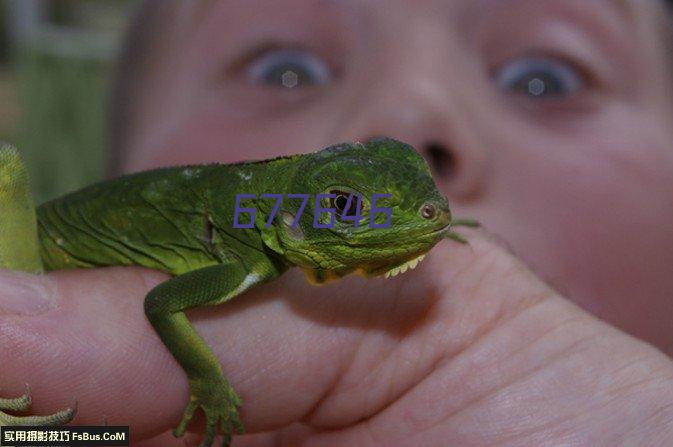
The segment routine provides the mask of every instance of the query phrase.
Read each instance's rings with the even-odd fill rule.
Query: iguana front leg
[[[11,146],[0,144],[0,268],[5,268],[37,273],[42,271],[37,232],[35,211],[29,189],[28,178],[24,164],[16,150]],[[74,416],[74,409],[68,409],[48,416],[15,416],[5,413],[5,411],[20,412],[26,412],[32,402],[27,388],[23,396],[11,399],[0,399],[0,426],[7,425],[61,425],[70,421]]]
[[[150,291],[145,300],[145,313],[163,342],[187,374],[190,391],[190,399],[174,435],[178,437],[183,435],[196,410],[202,408],[206,417],[206,434],[200,446],[211,446],[219,426],[224,438],[223,445],[228,446],[233,430],[242,434],[243,428],[238,417],[237,407],[241,405],[241,400],[223,375],[219,361],[189,322],[183,310],[190,308],[221,303],[242,293],[253,285],[275,278],[280,273],[273,264],[259,253],[248,257],[240,255],[242,259],[261,258],[256,262],[250,262],[248,268],[238,259],[186,273],[164,282]]]

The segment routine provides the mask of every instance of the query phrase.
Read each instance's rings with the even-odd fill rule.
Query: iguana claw
[[[188,425],[197,409],[202,409],[206,417],[206,426],[205,435],[199,447],[210,447],[215,438],[218,427],[223,435],[222,447],[228,447],[233,433],[244,434],[244,428],[239,418],[237,407],[241,405],[241,400],[223,376],[210,379],[190,380],[190,400],[183,413],[182,419],[173,432],[174,436],[179,437],[183,436],[187,429]]]
[[[25,426],[40,425],[54,426],[66,424],[72,420],[76,412],[76,408],[70,408],[50,415],[42,416],[16,416],[5,413],[3,410],[8,410],[14,412],[24,412],[28,410],[32,401],[28,385],[27,384],[24,394],[16,398],[8,399],[0,398],[0,426],[13,425]]]

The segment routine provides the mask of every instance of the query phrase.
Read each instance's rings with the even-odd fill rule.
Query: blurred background
[[[11,143],[21,151],[29,167],[34,194],[38,203],[97,180],[103,176],[106,144],[105,116],[108,87],[114,67],[114,59],[120,44],[123,31],[138,0],[0,0],[0,139]]]

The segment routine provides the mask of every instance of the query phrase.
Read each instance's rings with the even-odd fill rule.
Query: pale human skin
[[[452,174],[437,164],[436,179],[451,201],[454,214],[481,219],[487,231],[469,232],[469,248],[447,241],[436,247],[418,269],[391,281],[352,278],[315,289],[295,271],[224,306],[190,314],[244,400],[243,422],[250,433],[267,432],[236,439],[233,445],[664,445],[673,443],[673,361],[673,268],[673,97],[664,37],[666,15],[656,1],[550,0],[339,1],[280,0],[261,10],[250,2],[200,2],[178,7],[131,130],[124,172],[171,164],[252,159],[313,150],[336,142],[385,135],[407,141],[428,156],[426,143],[433,140],[452,153],[458,167]],[[176,425],[187,396],[187,380],[144,319],[141,305],[146,292],[166,276],[149,270],[112,268],[97,271],[59,272],[41,277],[5,272],[0,277],[0,356],[2,393],[20,393],[23,382],[29,379],[38,412],[57,410],[76,397],[80,406],[76,423],[130,424],[136,440],[159,436],[140,445],[184,445],[164,432]],[[269,40],[302,48],[335,69],[331,82],[307,87],[260,86],[251,79],[241,59],[247,49]],[[565,96],[540,99],[505,89],[501,83],[504,69],[532,53],[550,57],[562,72],[575,64],[584,67],[586,82]],[[31,355],[9,361],[19,351]]]

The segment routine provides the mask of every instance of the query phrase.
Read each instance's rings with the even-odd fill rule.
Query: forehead
[[[330,21],[352,19],[356,16],[364,17],[374,14],[376,18],[383,20],[388,17],[397,9],[421,12],[428,9],[449,15],[466,6],[482,15],[488,11],[502,8],[526,13],[532,5],[556,4],[564,3],[557,0],[417,0],[410,2],[403,0],[267,0],[252,2],[242,2],[238,0],[199,0],[187,2],[171,2],[174,12],[174,26],[184,31],[193,31],[206,21],[212,19],[240,28],[254,26],[254,21],[269,17],[282,20],[295,19],[322,18],[322,25],[327,25]],[[661,1],[657,0],[582,0],[582,3],[592,6],[599,6],[607,13],[617,13],[624,17],[631,17],[638,14],[638,9]],[[241,23],[242,17],[251,20]],[[314,26],[306,21],[305,26]],[[660,0],[667,4],[669,0]],[[371,23],[367,21],[360,24]]]

